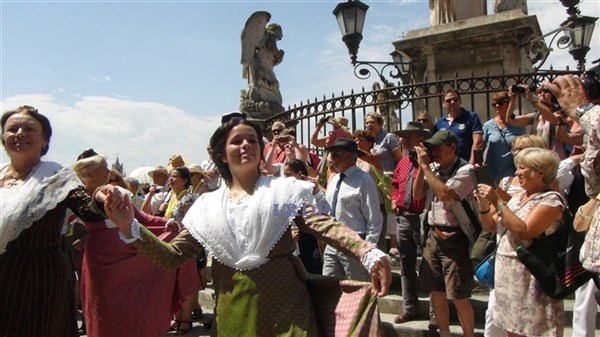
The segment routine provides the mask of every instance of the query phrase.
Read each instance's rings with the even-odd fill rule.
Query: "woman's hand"
[[[109,216],[110,220],[115,224],[126,237],[131,238],[131,223],[134,217],[134,208],[129,197],[120,193],[116,188],[116,194],[111,190],[106,197],[104,204],[105,213]]]
[[[312,193],[313,195],[317,193],[321,190],[321,187],[319,183],[319,179],[317,175],[317,177],[314,177],[302,175],[301,178],[306,181],[312,182],[314,186],[313,185]]]
[[[490,205],[497,205],[498,201],[498,196],[495,191],[494,187],[484,184],[478,184],[476,190],[477,194],[476,195],[480,205],[480,209],[489,209]]]
[[[371,273],[372,283],[373,288],[377,293],[377,297],[383,297],[387,295],[392,281],[390,264],[387,258],[381,258],[376,261],[371,269]]]

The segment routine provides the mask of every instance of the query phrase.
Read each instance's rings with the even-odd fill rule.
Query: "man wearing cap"
[[[472,193],[477,185],[472,173],[474,168],[457,154],[458,138],[449,130],[441,130],[436,133],[422,145],[415,146],[419,168],[413,187],[413,196],[416,200],[426,197],[423,224],[423,228],[426,236],[420,273],[421,284],[429,290],[434,313],[437,319],[442,337],[450,337],[448,299],[452,300],[457,310],[465,337],[474,337],[474,312],[469,300],[474,274],[473,267],[469,257],[470,244],[475,241],[477,234],[467,213],[469,206],[461,200],[472,200]],[[430,155],[433,162],[430,166]]]
[[[379,199],[377,187],[369,174],[358,168],[356,164],[358,156],[365,155],[358,148],[356,143],[352,140],[346,139],[338,139],[333,145],[326,148],[331,156],[333,166],[339,173],[334,176],[328,185],[326,193],[326,200],[330,207],[330,214],[338,220],[357,232],[366,241],[376,245],[381,232],[383,219],[379,206]],[[359,260],[344,253],[328,245],[324,252],[323,275],[333,276],[339,279],[348,279],[364,281],[369,281],[369,276]]]
[[[424,129],[423,124],[418,122],[408,122],[403,130],[393,132],[398,136],[406,155],[397,164],[392,181],[393,190],[391,195],[392,209],[396,217],[396,226],[395,231],[401,266],[401,280],[403,304],[403,312],[393,320],[398,324],[416,319],[418,314],[418,297],[417,292],[418,286],[416,268],[418,247],[420,243],[420,217],[425,205],[425,197],[414,198],[412,189],[413,183],[420,170],[416,156],[416,152],[412,149],[427,139],[430,134],[428,130]]]
[[[150,214],[157,214],[161,205],[167,200],[167,195],[169,194],[170,188],[168,181],[169,175],[168,170],[164,166],[158,166],[153,170],[148,172],[148,175],[153,179],[153,184],[150,186],[148,194],[145,197],[145,199],[141,209],[143,211]]]
[[[476,112],[468,111],[461,107],[461,100],[460,95],[455,89],[450,89],[445,92],[443,106],[448,112],[447,116],[439,118],[434,125],[432,132],[436,132],[440,130],[450,130],[457,136],[458,142],[457,146],[458,156],[472,164],[475,164],[474,150],[479,149],[483,149],[484,145],[483,140],[483,131],[482,124],[479,117]]]

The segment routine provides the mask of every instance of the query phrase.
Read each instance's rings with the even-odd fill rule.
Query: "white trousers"
[[[493,323],[493,313],[496,301],[495,296],[495,291],[496,290],[492,289],[489,294],[488,306],[486,310],[485,320],[484,337],[506,337],[507,335],[506,331]]]
[[[573,337],[595,337],[596,318],[598,307],[598,305],[593,294],[598,290],[592,279],[575,291],[575,299],[573,311],[572,334]]]

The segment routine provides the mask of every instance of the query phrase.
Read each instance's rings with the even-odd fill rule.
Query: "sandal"
[[[172,322],[168,330],[166,331],[176,331],[181,323],[181,321],[177,320],[172,320]]]
[[[186,334],[193,328],[193,324],[192,321],[181,321],[180,320],[179,325],[174,335],[182,335]],[[188,324],[188,327],[183,329],[182,324],[185,324],[183,323]]]

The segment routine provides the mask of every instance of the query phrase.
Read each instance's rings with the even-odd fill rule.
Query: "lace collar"
[[[9,189],[0,187],[0,254],[4,253],[9,242],[17,238],[23,230],[28,229],[36,221],[42,218],[46,212],[55,208],[61,201],[65,199],[69,192],[80,185],[80,181],[74,172],[69,168],[63,168],[60,164],[53,162],[41,162],[32,171],[23,183]]]
[[[245,218],[250,220],[250,226],[245,228],[246,233],[240,233],[247,238],[247,247],[241,247],[236,244],[233,228],[227,221],[226,205],[229,192],[229,188],[223,185],[218,190],[203,194],[190,208],[182,222],[192,236],[200,242],[218,261],[229,267],[239,270],[251,270],[269,261],[267,256],[274,246],[285,232],[290,222],[296,215],[294,208],[300,206],[306,201],[313,202],[312,187],[311,183],[291,178],[279,178],[262,176],[257,182],[256,190],[252,198],[246,201]]]

